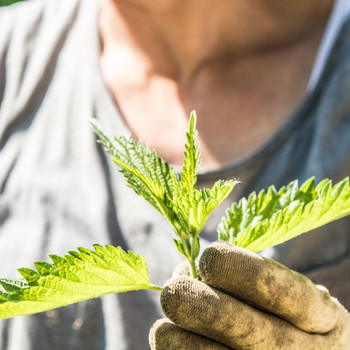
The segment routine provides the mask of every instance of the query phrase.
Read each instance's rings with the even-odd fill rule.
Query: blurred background
[[[25,1],[23,0],[0,0],[0,7],[3,6],[7,6],[20,1]]]

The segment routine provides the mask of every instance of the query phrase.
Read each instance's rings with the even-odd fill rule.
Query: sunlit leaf
[[[73,252],[63,257],[51,255],[53,263],[41,262],[34,263],[37,271],[25,268],[18,270],[25,279],[0,279],[0,283],[4,289],[0,294],[0,318],[5,318],[36,313],[78,302],[84,300],[101,296],[110,293],[123,292],[142,289],[150,289],[161,290],[149,282],[149,273],[144,258],[131,252],[127,253],[121,249],[108,245],[104,247],[95,244],[95,251],[84,248],[78,248],[79,252]]]
[[[316,186],[312,177],[299,188],[297,180],[292,182],[278,191],[272,186],[266,191],[261,191],[258,195],[254,192],[247,198],[241,199],[238,203],[234,203],[227,213],[226,218],[223,219],[218,228],[220,239],[255,252],[280,244],[301,234],[312,230],[350,214],[350,196],[349,179],[347,178],[333,186],[331,180],[325,179]]]

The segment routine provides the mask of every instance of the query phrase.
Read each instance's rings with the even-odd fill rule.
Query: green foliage
[[[149,275],[145,259],[139,255],[135,255],[131,252],[126,253],[119,247],[94,245],[95,251],[84,248],[78,248],[79,252],[71,252],[63,257],[51,255],[53,263],[35,262],[36,271],[26,268],[22,268],[18,270],[25,279],[0,279],[0,283],[5,290],[0,292],[0,318],[5,318],[36,313],[63,306],[110,293],[122,292],[140,289],[148,289],[161,290],[161,288],[152,285],[149,281]]]
[[[198,242],[198,236],[211,212],[225,199],[232,190],[236,183],[235,181],[217,181],[211,189],[196,190],[197,172],[200,162],[200,157],[196,126],[196,115],[192,111],[189,124],[189,130],[186,135],[188,143],[185,145],[184,162],[181,175],[176,174],[172,167],[140,142],[136,142],[131,138],[127,139],[123,137],[117,138],[106,134],[96,120],[92,121],[92,125],[99,138],[99,141],[113,157],[113,161],[119,166],[129,185],[136,193],[142,196],[154,206],[172,225],[175,233],[180,239],[176,245],[178,249],[192,264],[199,253]]]
[[[218,180],[211,189],[196,189],[197,173],[200,162],[199,146],[197,141],[196,118],[194,111],[191,115],[182,171],[179,176],[168,164],[140,142],[136,142],[131,138],[109,136],[102,130],[97,121],[92,121],[92,125],[101,143],[111,155],[125,177],[129,186],[168,219],[179,239],[174,241],[177,248],[190,263],[193,278],[198,278],[195,263],[200,251],[199,235],[209,215],[231,192],[236,182]],[[144,258],[131,252],[126,253],[119,247],[95,245],[95,251],[79,247],[79,252],[71,252],[63,257],[52,255],[53,264],[42,262],[35,263],[36,271],[24,268],[18,270],[25,279],[0,279],[4,291],[0,291],[0,318],[4,318],[34,313],[51,309],[110,293],[144,289],[162,290],[150,283],[148,270]],[[349,179],[347,178],[334,186],[327,179],[315,186],[314,179],[309,179],[299,189],[297,180],[277,191],[272,185],[266,192],[252,193],[247,199],[243,198],[237,203],[233,203],[218,228],[220,239],[255,252],[278,244],[344,216],[350,214],[350,194]]]
[[[119,166],[129,185],[136,193],[142,196],[154,206],[159,212],[165,216],[172,225],[176,234],[182,239],[187,239],[198,236],[206,220],[211,212],[228,195],[235,185],[236,181],[219,181],[210,189],[196,190],[196,184],[198,167],[200,163],[200,154],[198,148],[195,113],[193,112],[190,119],[187,141],[183,168],[180,177],[168,163],[164,161],[146,146],[139,142],[135,142],[133,138],[117,137],[107,135],[95,119],[91,122],[100,142],[113,157],[113,161]]]
[[[190,193],[195,190],[196,186],[197,178],[197,174],[198,168],[200,164],[200,159],[199,144],[197,141],[197,137],[198,133],[196,129],[196,118],[194,112],[192,112],[189,127],[189,131],[186,133],[187,143],[185,146],[186,151],[184,153],[184,162],[181,175],[181,187],[184,193]]]
[[[294,181],[277,191],[273,185],[266,191],[262,191],[257,195],[254,191],[247,199],[243,198],[237,203],[233,203],[232,207],[227,212],[227,216],[223,219],[218,228],[220,240],[228,241],[236,245],[249,250],[255,252],[277,245],[304,233],[350,214],[350,195],[349,178],[344,179],[333,187],[331,180],[325,179],[316,186],[312,177],[298,189],[298,182]]]
[[[91,123],[95,132],[99,136],[99,141],[113,157],[113,161],[119,166],[122,173],[127,180],[129,186],[138,194],[144,197],[150,203],[171,222],[173,219],[173,214],[165,203],[167,202],[172,203],[175,190],[179,187],[177,175],[171,167],[146,146],[139,142],[135,142],[132,137],[128,138],[123,137],[117,138],[113,136],[109,136],[103,132],[98,122],[94,119]]]

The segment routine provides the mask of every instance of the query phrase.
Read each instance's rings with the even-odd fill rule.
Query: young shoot
[[[200,251],[199,235],[210,213],[229,195],[236,183],[232,180],[228,181],[218,180],[212,188],[196,189],[197,173],[200,162],[199,144],[197,140],[196,115],[193,111],[190,116],[189,129],[186,134],[187,142],[185,146],[184,159],[181,175],[177,174],[172,167],[154,152],[140,142],[135,142],[132,136],[128,139],[124,137],[118,138],[105,134],[97,121],[93,121],[92,125],[101,143],[112,156],[113,161],[119,166],[129,185],[136,193],[142,196],[154,206],[171,224],[178,239],[174,239],[177,250],[189,261],[193,278],[198,278],[195,263]]]

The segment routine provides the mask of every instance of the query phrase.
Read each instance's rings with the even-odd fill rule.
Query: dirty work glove
[[[336,299],[331,297],[324,287],[314,285],[310,280],[278,263],[224,242],[216,242],[204,251],[199,264],[199,272],[204,283],[192,279],[185,274],[174,277],[166,284],[161,295],[161,302],[164,313],[169,319],[158,320],[153,326],[150,333],[150,345],[153,350],[248,350],[343,350],[350,349],[350,315]]]

